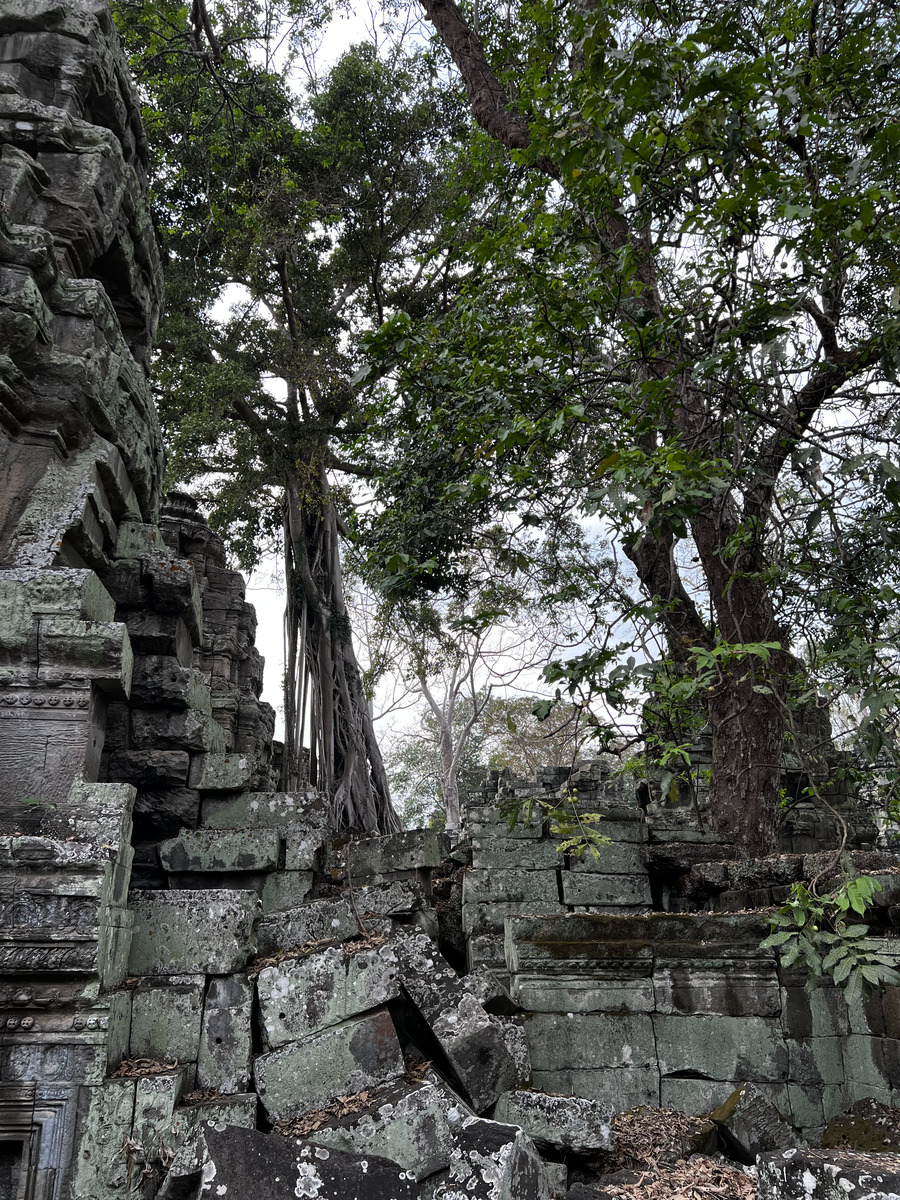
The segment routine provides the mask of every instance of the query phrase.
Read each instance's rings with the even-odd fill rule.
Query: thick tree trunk
[[[328,493],[324,472],[320,472],[318,494],[312,498],[304,494],[297,479],[289,481],[287,489],[287,534],[290,544],[288,590],[293,613],[305,616],[306,628],[288,641],[294,646],[305,645],[304,661],[295,653],[297,674],[286,682],[295,697],[286,705],[297,729],[303,714],[296,712],[297,697],[308,691],[310,701],[311,782],[330,798],[334,829],[381,834],[399,830],[399,822],[390,800],[390,791],[352,643],[349,620],[344,601],[336,513]]]

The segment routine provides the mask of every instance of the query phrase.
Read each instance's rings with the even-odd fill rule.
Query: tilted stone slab
[[[374,1154],[390,1160],[420,1181],[449,1166],[452,1149],[451,1126],[472,1114],[465,1103],[436,1077],[433,1081],[410,1083],[404,1080],[386,1084],[374,1091],[369,1105],[363,1112],[335,1120],[310,1135],[310,1139],[317,1144],[359,1154]]]
[[[197,1130],[190,1152],[177,1155],[157,1200],[195,1195],[194,1188],[201,1188],[204,1196],[241,1200],[252,1197],[280,1200],[309,1197],[319,1200],[416,1200],[418,1192],[410,1175],[387,1160],[371,1156],[360,1156],[312,1144],[302,1139],[292,1139],[242,1128],[221,1128],[208,1124]]]
[[[395,944],[400,967],[403,989],[424,1019],[449,1060],[476,1111],[481,1112],[493,1104],[501,1093],[517,1085],[517,1069],[501,1031],[438,951],[434,943],[424,934],[398,938]]]
[[[359,934],[359,926],[348,902],[342,899],[334,900],[323,899],[309,902],[301,906],[265,915],[257,927],[258,952],[263,955],[279,950],[301,946],[327,938],[343,941]]]
[[[825,1150],[807,1150],[789,1149],[760,1155],[757,1161],[759,1200],[895,1200],[900,1193],[900,1155],[860,1153]]]
[[[354,898],[357,910],[361,916],[372,914],[380,916],[393,916],[404,915],[420,912],[429,905],[422,884],[414,880],[392,880],[383,883],[354,887]]]
[[[342,947],[325,948],[298,960],[289,960],[265,969],[258,975],[257,986],[260,1008],[260,1030],[266,1047],[272,1049],[303,1038],[399,996],[399,966],[393,947],[388,944],[348,954]]]
[[[401,1075],[405,1067],[394,1027],[388,1012],[383,1010],[353,1019],[256,1058],[253,1070],[257,1093],[272,1120],[286,1119],[326,1105],[337,1096],[354,1094]]]
[[[259,898],[252,892],[225,890],[132,892],[130,902],[135,922],[128,968],[131,975],[156,975],[174,973],[229,974],[245,966],[255,953],[253,926],[260,909]]]
[[[550,1181],[532,1141],[520,1128],[476,1117],[468,1117],[452,1126],[453,1145],[448,1179],[435,1190],[435,1200],[550,1200]]]
[[[217,830],[184,830],[176,837],[162,842],[159,848],[160,863],[165,870],[174,872],[191,871],[215,872],[220,871],[261,871],[277,869],[280,844],[279,832],[275,829]]]
[[[611,1126],[615,1105],[575,1097],[550,1095],[533,1091],[513,1091],[502,1094],[493,1113],[496,1121],[521,1127],[532,1139],[539,1148],[551,1148],[586,1153],[611,1149],[614,1142]]]

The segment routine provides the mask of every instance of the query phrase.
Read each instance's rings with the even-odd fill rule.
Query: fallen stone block
[[[846,1151],[809,1150],[788,1149],[764,1154],[757,1159],[758,1185],[758,1200],[895,1200],[900,1193],[900,1155],[857,1153]]]
[[[428,903],[422,884],[414,880],[405,881],[393,880],[378,884],[354,887],[354,898],[357,910],[362,917],[371,914],[379,916],[398,916],[416,913],[427,907]]]
[[[174,838],[162,842],[159,848],[160,863],[165,870],[172,872],[198,871],[209,872],[274,870],[278,865],[280,839],[276,829],[246,830],[203,830],[184,831]]]
[[[307,1196],[319,1200],[416,1200],[417,1190],[409,1174],[386,1160],[371,1156],[364,1157],[310,1144],[302,1139],[291,1139],[235,1127],[219,1127],[208,1123],[197,1131],[191,1147],[174,1158],[157,1200],[197,1200],[201,1197],[264,1197],[268,1200],[293,1200]]]
[[[801,1147],[805,1144],[790,1124],[783,1117],[768,1095],[753,1083],[747,1083],[734,1091],[723,1104],[709,1114],[712,1119],[747,1150],[751,1163],[760,1153]]]
[[[306,1131],[305,1136],[317,1144],[359,1154],[374,1154],[394,1162],[420,1182],[449,1166],[452,1147],[451,1130],[454,1124],[472,1114],[462,1100],[438,1079],[412,1084],[402,1079],[370,1091],[366,1107],[360,1112],[342,1116],[329,1116],[321,1127]]]
[[[395,944],[403,989],[435,1037],[476,1112],[481,1112],[495,1103],[500,1094],[517,1085],[516,1065],[500,1030],[478,1001],[438,952],[433,942],[422,933],[398,938]]]
[[[323,900],[309,901],[304,905],[264,915],[257,929],[258,951],[262,956],[277,950],[301,946],[327,938],[343,941],[359,934],[359,925],[346,900]]]
[[[258,975],[257,988],[260,1004],[260,1030],[266,1049],[272,1049],[308,1036],[386,1002],[399,994],[399,970],[396,954],[389,944],[352,952],[352,943],[347,947],[328,947],[300,959],[290,960],[266,968]]]
[[[255,954],[253,924],[260,910],[259,899],[251,892],[226,890],[171,890],[154,892],[132,892],[129,900],[135,919],[128,968],[130,975],[161,975],[176,971],[180,973],[229,974],[242,968]]]
[[[214,1088],[225,1094],[246,1092],[250,1075],[251,1049],[251,1022],[253,987],[247,977],[235,975],[214,978],[209,982],[205,1000],[197,1066],[197,1083],[199,1088]]]
[[[519,1090],[505,1093],[499,1098],[493,1118],[500,1122],[521,1127],[540,1149],[572,1150],[581,1154],[612,1149],[614,1140],[611,1129],[614,1108],[612,1104],[566,1096],[547,1095],[539,1092]]]
[[[249,1129],[256,1129],[258,1102],[256,1092],[223,1096],[214,1096],[198,1101],[193,1100],[190,1095],[182,1097],[182,1103],[173,1113],[171,1131],[172,1145],[179,1146],[184,1143],[196,1128],[208,1122],[217,1127],[234,1126]]]
[[[550,1200],[550,1181],[540,1158],[530,1138],[518,1127],[468,1116],[452,1126],[452,1146],[449,1178],[435,1190],[435,1200]]]
[[[284,1120],[324,1106],[338,1095],[351,1095],[401,1075],[405,1068],[395,1029],[388,1013],[382,1010],[331,1027],[301,1041],[296,1041],[255,1059],[253,1071],[258,1094],[271,1119]]]

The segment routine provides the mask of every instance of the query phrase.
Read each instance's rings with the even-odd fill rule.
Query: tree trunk
[[[442,724],[440,728],[440,751],[442,771],[442,788],[446,814],[445,827],[448,832],[457,832],[460,827],[460,802],[457,775],[457,757],[454,753],[451,730]]]
[[[332,823],[335,830],[385,834],[401,828],[390,799],[389,785],[378,746],[352,643],[349,620],[344,602],[336,515],[323,469],[319,471],[317,494],[309,496],[296,476],[287,485],[288,580],[289,603],[295,614],[305,612],[305,662],[297,662],[297,673],[285,683],[293,690],[294,699],[286,708],[294,715],[298,695],[303,695],[303,674],[315,723],[311,720],[311,782],[327,795],[332,805]],[[290,642],[297,646],[296,632]],[[294,728],[303,714],[297,714]]]

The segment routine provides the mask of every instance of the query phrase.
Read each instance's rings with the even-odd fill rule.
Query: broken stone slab
[[[550,1095],[533,1091],[518,1090],[505,1093],[500,1097],[494,1112],[494,1120],[521,1127],[540,1149],[569,1150],[582,1153],[610,1150],[614,1143],[611,1125],[615,1105],[575,1097]]]
[[[170,1134],[171,1144],[177,1147],[185,1143],[195,1129],[207,1122],[220,1129],[230,1125],[255,1130],[257,1121],[258,1099],[256,1092],[217,1096],[193,1103],[189,1096],[182,1098],[182,1103],[173,1113]]]
[[[159,975],[173,973],[229,974],[242,968],[256,954],[253,926],[260,910],[259,898],[253,893],[246,891],[219,890],[131,892],[130,905],[134,915],[134,924],[128,968],[131,975]]]
[[[451,1126],[453,1141],[448,1179],[435,1190],[435,1200],[550,1200],[550,1180],[531,1139],[518,1127],[476,1117],[467,1117]]]
[[[177,1070],[142,1077],[137,1080],[131,1138],[141,1148],[132,1151],[138,1159],[146,1163],[159,1162],[174,1146],[172,1131],[174,1113],[186,1085],[188,1070],[183,1067]]]
[[[324,1106],[339,1095],[351,1095],[401,1075],[405,1068],[395,1029],[387,1010],[379,1010],[328,1028],[301,1041],[296,1041],[255,1059],[253,1070],[257,1092],[271,1120],[284,1120]]]
[[[505,1017],[489,1013],[488,1018],[497,1030],[513,1061],[517,1087],[528,1087],[531,1083],[532,1069],[527,1036],[521,1016]]]
[[[790,1149],[762,1154],[757,1160],[758,1200],[895,1200],[900,1193],[900,1155],[859,1153],[840,1151]]]
[[[387,944],[349,953],[350,947],[329,947],[297,960],[290,960],[262,969],[257,979],[260,1030],[266,1049],[272,1049],[303,1038],[399,996],[399,966],[393,946]]]
[[[300,1138],[288,1139],[275,1135],[238,1127],[219,1128],[208,1123],[197,1129],[191,1145],[174,1158],[157,1200],[192,1200],[201,1196],[230,1198],[265,1197],[269,1200],[292,1200],[309,1196],[318,1200],[416,1200],[417,1192],[412,1177],[389,1161],[370,1155],[365,1157],[314,1145]]]
[[[423,934],[398,937],[395,943],[403,989],[430,1029],[450,1063],[475,1111],[480,1113],[494,1104],[501,1093],[517,1085],[517,1066],[505,1042],[503,1033],[441,955],[432,941]]]
[[[455,1123],[472,1114],[463,1101],[438,1079],[416,1083],[400,1080],[386,1084],[372,1091],[367,1107],[361,1112],[331,1119],[320,1128],[306,1135],[317,1144],[359,1154],[374,1154],[394,1162],[420,1182],[449,1166],[452,1148],[451,1129]]]
[[[762,1152],[799,1148],[805,1144],[766,1093],[754,1084],[748,1082],[734,1091],[722,1105],[712,1111],[708,1116],[744,1147],[753,1161]]]
[[[479,1001],[487,1012],[501,1016],[511,1016],[522,1012],[522,1007],[513,998],[495,971],[483,964],[476,967],[466,975],[466,986]]]
[[[251,1056],[251,1019],[253,996],[253,984],[244,976],[233,975],[211,979],[206,991],[197,1064],[197,1083],[199,1088],[214,1088],[224,1094],[245,1092],[249,1083]]]
[[[274,870],[278,865],[280,839],[277,829],[215,830],[184,830],[177,836],[161,843],[159,850],[160,863],[165,870],[172,872],[197,871],[205,872]]]
[[[321,899],[300,906],[264,915],[257,928],[258,951],[262,956],[279,950],[302,946],[328,937],[340,942],[359,934],[359,925],[347,901],[343,899],[331,900]]]
[[[181,1062],[196,1061],[199,1046],[203,1003],[204,975],[187,976],[151,977],[143,979],[133,993],[129,1049],[129,1056]]]

